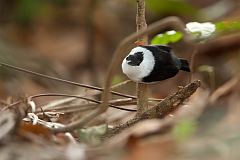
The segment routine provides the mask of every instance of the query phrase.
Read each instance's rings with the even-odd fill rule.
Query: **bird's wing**
[[[165,52],[170,53],[172,49],[170,46],[164,45],[152,45],[158,48],[160,50]]]
[[[160,52],[165,53],[171,53],[172,48],[166,45],[147,45],[143,46],[140,46],[146,48],[147,49],[154,53],[155,52],[156,53],[160,53],[158,52],[162,53]]]

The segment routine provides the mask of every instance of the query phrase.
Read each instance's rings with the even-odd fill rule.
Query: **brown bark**
[[[146,84],[141,83],[137,83],[137,98],[138,96],[137,103],[137,115],[139,115],[146,111],[148,108],[148,85]],[[147,28],[147,26],[145,16],[145,0],[137,0],[137,11],[136,18],[137,32],[139,32],[139,31]],[[138,42],[146,45],[148,43],[148,39],[146,34],[145,36],[141,37],[138,38]]]

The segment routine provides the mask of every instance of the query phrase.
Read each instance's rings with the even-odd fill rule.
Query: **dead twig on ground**
[[[111,137],[119,133],[123,130],[130,127],[138,122],[142,120],[148,119],[159,118],[163,118],[168,114],[171,112],[175,111],[183,101],[190,97],[197,89],[199,86],[200,88],[200,81],[198,80],[193,82],[192,82],[176,92],[172,95],[170,95],[164,99],[162,101],[152,108],[149,109],[142,114],[130,120],[123,124],[121,124],[108,131],[108,133],[104,136],[107,137]]]

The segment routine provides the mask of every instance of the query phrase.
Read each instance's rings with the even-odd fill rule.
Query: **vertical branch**
[[[145,0],[137,0],[137,9],[136,18],[137,32],[139,32],[139,31],[147,28],[147,26],[145,16]],[[143,42],[145,44],[149,43],[146,41],[148,40],[147,36],[144,36],[139,38],[138,39],[139,42]]]
[[[137,83],[137,98],[138,96],[137,107],[138,105],[137,115],[139,115],[141,114],[148,109],[148,88],[147,84],[139,83]],[[136,18],[137,32],[139,32],[139,31],[147,28],[147,26],[145,16],[145,0],[137,0],[137,9]],[[145,46],[148,42],[148,37],[146,36],[145,36],[138,38],[139,45],[140,44],[145,44]]]

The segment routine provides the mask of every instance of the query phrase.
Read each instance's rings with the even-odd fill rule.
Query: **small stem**
[[[83,99],[85,100],[99,104],[103,103],[100,101],[99,101],[89,98],[76,95],[63,94],[59,93],[46,93],[44,94],[39,94],[27,97],[30,99],[41,97],[58,96],[71,97]],[[128,111],[133,111],[133,112],[137,110],[133,109],[128,109],[115,106],[116,105],[109,104],[110,107],[117,109]]]
[[[77,110],[83,108],[89,108],[93,107],[96,108],[99,103],[98,104],[92,103],[88,103],[86,104],[76,104],[65,106],[61,106],[45,109],[44,108],[44,112],[55,111],[57,111],[62,110],[60,111],[64,113],[66,112],[62,111],[63,110],[75,110],[73,109]],[[119,99],[110,101],[110,104],[116,106],[132,105],[136,105],[136,101],[128,98],[126,99]],[[38,110],[35,112],[42,112],[42,110]],[[132,109],[132,111],[136,111],[138,110]]]
[[[125,85],[130,83],[134,81],[128,80],[125,81],[121,82],[111,87],[111,89],[115,89],[120,88]]]
[[[139,83],[137,83],[137,107],[138,105],[137,115],[140,115],[148,109],[148,88],[147,84]],[[137,0],[137,11],[136,18],[137,32],[139,32],[139,31],[147,28],[147,26],[145,16],[145,0]],[[146,35],[145,36],[138,38],[138,42],[140,42],[146,45],[147,43],[148,45],[148,39]]]
[[[137,103],[137,107],[138,105],[137,111],[137,115],[140,115],[148,109],[148,88],[147,84],[139,83],[137,83],[137,98],[138,96]]]
[[[73,85],[80,87],[96,90],[101,91],[103,91],[103,88],[101,88],[89,85],[83,84],[76,82],[71,81],[63,79],[50,76],[39,73],[26,69],[25,69],[11,65],[1,62],[0,61],[0,66],[12,69],[18,71],[26,73],[37,76],[44,78],[45,78],[56,81],[61,82],[68,84]],[[120,96],[127,98],[131,98],[136,99],[136,97],[134,96],[128,95],[113,91],[110,91],[112,94]]]

